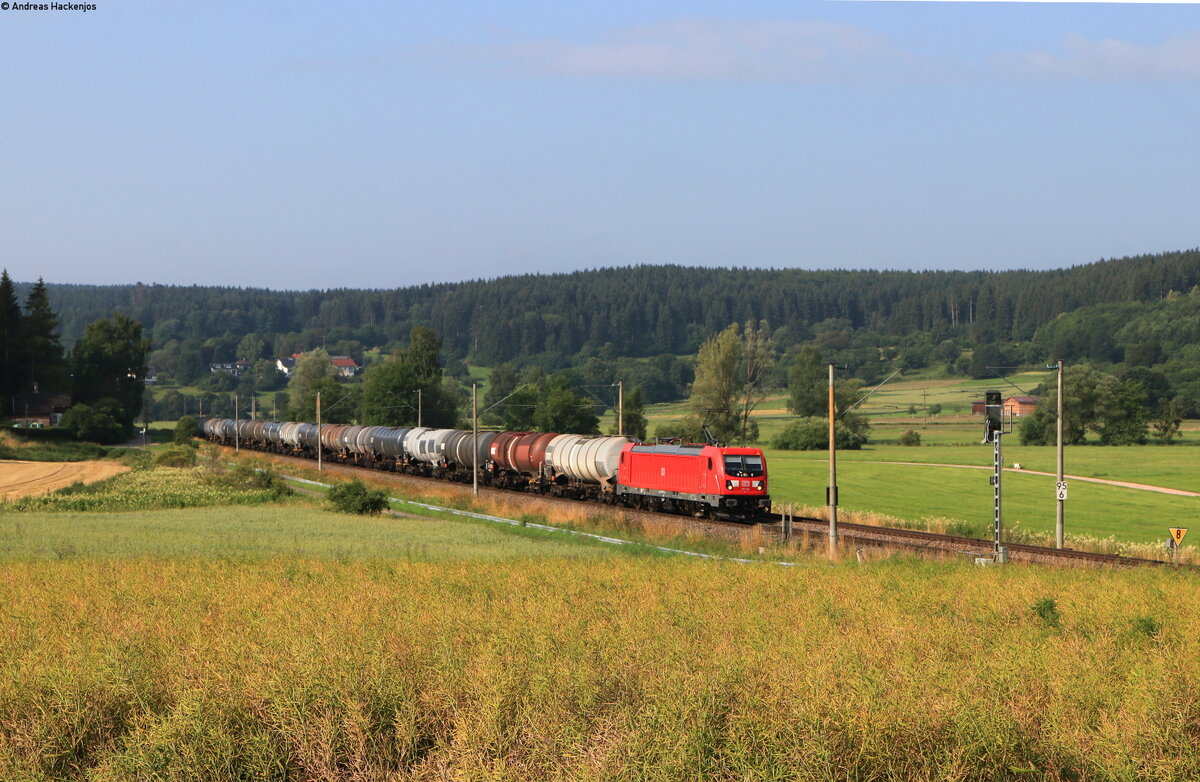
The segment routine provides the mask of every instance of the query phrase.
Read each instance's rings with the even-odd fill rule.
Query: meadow
[[[389,780],[413,779],[1190,780],[1200,776],[1200,614],[1200,580],[1180,573],[1075,572],[890,561],[873,565],[789,568],[614,557],[427,561],[390,556],[346,562],[309,558],[269,558],[252,563],[219,558],[81,558],[0,563],[0,592],[8,596],[0,622],[0,774],[4,779]]]
[[[871,423],[870,443],[861,449],[838,452],[838,477],[840,506],[870,522],[947,530],[978,537],[990,536],[992,517],[992,445],[981,445],[982,417],[968,415],[970,402],[992,386],[1018,391],[997,381],[928,378],[887,383],[861,407]],[[1142,556],[1165,556],[1161,549],[1169,527],[1189,527],[1200,514],[1200,497],[1171,495],[1068,479],[1069,495],[1064,513],[1069,546],[1093,549],[1118,548],[1123,544],[1139,544]],[[1183,438],[1171,446],[1072,446],[1065,449],[1065,474],[1200,492],[1200,429],[1192,421],[1184,427]],[[1004,439],[1004,466],[1022,465],[1022,471],[1006,471],[1004,478],[1004,523],[1013,536],[1033,542],[1053,542],[1056,506],[1054,475],[1034,475],[1033,471],[1055,473],[1057,456],[1053,446],[1021,446],[1015,433]],[[766,444],[789,420],[784,396],[768,398],[755,414],[769,467],[772,497],[778,502],[799,505],[819,514],[828,480],[827,451],[780,451]],[[681,419],[687,412],[684,402],[647,407],[649,429]],[[921,434],[921,446],[898,445],[899,434],[911,429]],[[1030,372],[1013,379],[1021,387],[1033,387],[1045,373]],[[921,413],[924,402],[942,404],[946,413],[927,417]],[[906,412],[911,404],[918,408],[915,416]]]
[[[0,780],[332,780],[551,779],[1190,780],[1200,776],[1200,577],[1190,570],[1113,572],[989,567],[892,555],[859,563],[792,551],[796,566],[700,561],[533,530],[448,517],[356,517],[328,512],[317,498],[249,488],[244,504],[170,508],[176,502],[209,503],[211,486],[194,469],[141,469],[94,487],[0,507]],[[445,490],[421,498],[460,507],[468,501]],[[590,522],[582,511],[549,520],[582,527]],[[160,504],[147,503],[146,485],[159,486]],[[92,510],[72,510],[78,497],[92,497]]]

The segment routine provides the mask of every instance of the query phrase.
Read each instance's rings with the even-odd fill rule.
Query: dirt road
[[[79,481],[89,483],[109,478],[126,471],[128,467],[112,461],[56,462],[0,461],[0,500],[9,500],[31,495],[44,494]]]

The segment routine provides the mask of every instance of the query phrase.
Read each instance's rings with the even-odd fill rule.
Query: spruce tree
[[[1,416],[9,411],[8,399],[19,390],[20,380],[23,375],[18,369],[19,357],[19,347],[21,343],[21,311],[15,291],[15,287],[6,269],[0,275],[0,403],[3,407],[0,411]]]
[[[58,317],[51,307],[46,286],[40,277],[27,296],[21,330],[23,339],[21,349],[23,377],[22,390],[48,392],[56,392],[65,390],[67,375],[65,358],[58,331]]]

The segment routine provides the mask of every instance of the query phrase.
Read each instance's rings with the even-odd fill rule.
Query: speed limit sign
[[[1057,500],[1064,501],[1068,499],[1068,487],[1066,481],[1056,481],[1056,492]]]

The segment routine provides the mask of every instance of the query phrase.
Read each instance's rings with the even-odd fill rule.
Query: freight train
[[[216,443],[317,459],[318,451],[325,460],[382,470],[470,483],[477,477],[481,485],[660,511],[751,521],[770,511],[766,463],[761,449],[675,442],[643,444],[625,437],[509,431],[471,431],[443,429],[346,425],[219,419],[203,419],[198,423],[204,437]]]

